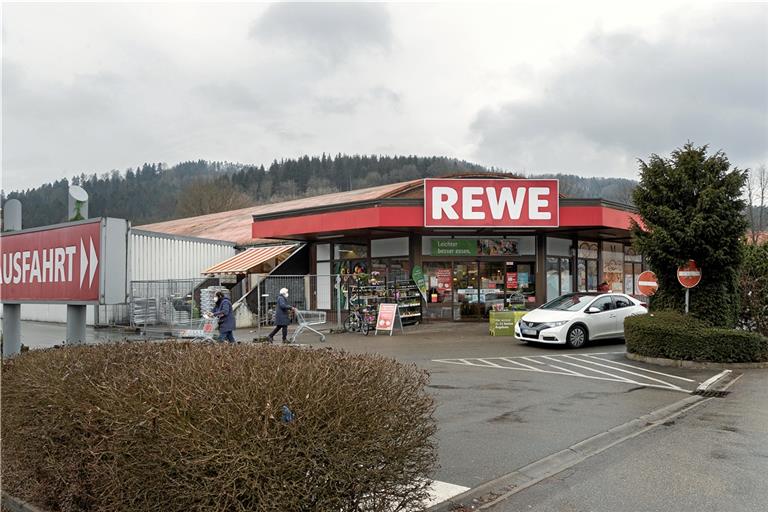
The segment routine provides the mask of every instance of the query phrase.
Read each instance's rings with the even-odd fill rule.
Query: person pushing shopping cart
[[[276,335],[282,328],[282,343],[289,343],[287,333],[288,335],[288,326],[290,323],[290,313],[296,311],[296,309],[288,303],[289,292],[287,288],[282,288],[279,292],[275,316],[275,327],[271,333],[267,337],[268,342],[272,344],[275,333]]]

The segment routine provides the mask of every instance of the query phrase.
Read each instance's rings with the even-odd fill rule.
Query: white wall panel
[[[133,254],[131,260],[131,277],[132,281],[199,278],[203,270],[232,256],[236,253],[234,246],[219,242],[179,238],[139,231],[133,231],[131,237]]]

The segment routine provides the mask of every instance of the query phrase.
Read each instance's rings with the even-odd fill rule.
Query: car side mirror
[[[600,313],[601,311],[602,310],[598,308],[593,306],[589,308],[588,307],[587,313],[592,314],[596,313]]]

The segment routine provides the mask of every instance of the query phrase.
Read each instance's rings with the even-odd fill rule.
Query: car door
[[[586,317],[586,321],[589,332],[589,339],[593,339],[609,338],[617,335],[616,318],[612,296],[603,296],[592,302],[586,311],[594,307],[599,309],[599,312],[591,313],[587,313]]]
[[[620,295],[616,295],[614,298],[614,306],[616,317],[616,336],[620,337],[624,337],[624,320],[629,316],[634,313],[634,303],[627,297]]]

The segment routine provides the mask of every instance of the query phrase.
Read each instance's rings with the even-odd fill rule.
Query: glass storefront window
[[[568,258],[560,258],[560,294],[570,293],[572,290],[572,282],[570,266],[570,262]]]
[[[546,262],[546,271],[547,293],[547,301],[551,300],[559,296],[559,258],[555,257],[547,257]]]
[[[505,262],[481,262],[479,267],[480,289],[480,303],[482,307],[483,318],[487,318],[490,310],[494,308],[499,310],[504,309],[505,303]]]
[[[476,262],[456,262],[453,266],[453,320],[475,319],[479,318],[481,313],[481,307],[479,295],[478,280],[478,266]]]
[[[359,244],[342,244],[338,243],[334,245],[334,259],[339,260],[349,260],[354,259],[367,258],[368,254],[368,250],[367,245]]]
[[[578,257],[586,259],[598,259],[598,243],[594,242],[578,241]]]
[[[603,242],[602,252],[603,266],[603,278],[607,283],[610,291],[617,292],[623,292],[624,286],[623,276],[624,248],[621,243]]]

